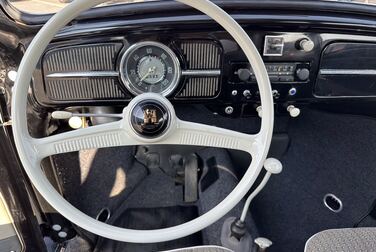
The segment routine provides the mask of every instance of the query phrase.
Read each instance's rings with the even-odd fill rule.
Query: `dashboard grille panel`
[[[49,77],[50,74],[58,73],[62,74],[67,73],[71,74],[100,71],[101,72],[105,71],[114,72],[116,68],[116,63],[119,52],[122,47],[122,43],[103,43],[101,44],[90,44],[66,47],[59,48],[48,51],[43,58],[43,65],[45,89],[48,98],[57,101],[84,101],[97,100],[120,99],[128,99],[131,97],[121,87],[117,77],[106,76],[98,77],[84,77],[80,76],[74,77]]]
[[[116,83],[114,79],[104,78],[84,78],[80,79],[67,79],[47,80],[47,94],[51,100],[85,100],[98,99],[119,98],[117,99],[128,98],[122,91]]]
[[[181,92],[178,96],[179,98],[198,97],[203,98],[214,97],[218,94],[219,90],[219,78],[217,77],[201,77],[199,78],[189,78],[185,86]]]
[[[187,69],[192,70],[220,70],[222,65],[222,50],[219,44],[215,43],[214,41],[204,40],[193,40],[189,41],[181,41],[179,45],[181,51],[187,63]],[[220,88],[220,76],[200,76],[196,77],[187,77],[185,84],[181,92],[177,96],[177,98],[187,99],[192,98],[214,98],[219,94]]]
[[[221,48],[216,43],[209,41],[188,41],[180,43],[180,47],[185,57],[188,64],[188,68],[196,70],[197,69],[221,69]]]
[[[58,72],[100,71],[107,71],[114,70],[117,55],[122,45],[121,43],[107,43],[105,44],[92,44],[80,46],[76,46],[64,48],[55,49],[50,51],[45,54],[43,64],[45,73]]]

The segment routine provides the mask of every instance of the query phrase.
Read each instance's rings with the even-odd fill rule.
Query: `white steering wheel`
[[[218,23],[235,39],[246,55],[255,73],[259,88],[263,111],[260,133],[253,135],[245,134],[225,129],[180,120],[176,117],[172,104],[165,98],[158,94],[147,93],[136,96],[123,111],[123,118],[119,121],[77,130],[38,139],[31,137],[28,132],[26,114],[27,99],[29,84],[38,61],[48,45],[58,31],[82,12],[105,1],[101,0],[75,0],[52,17],[37,34],[28,48],[23,58],[19,68],[14,90],[12,105],[13,118],[13,130],[16,147],[20,158],[25,170],[34,186],[50,205],[57,211],[73,223],[91,232],[104,237],[125,242],[146,243],[168,241],[189,235],[205,228],[218,220],[231,210],[245,195],[250,189],[262,168],[270,146],[273,128],[273,120],[274,116],[273,103],[269,78],[261,57],[253,43],[247,34],[236,21],[220,8],[208,0],[176,0],[198,10],[208,15]],[[168,228],[152,230],[138,230],[126,229],[114,226],[98,221],[83,213],[73,206],[60,195],[49,182],[42,171],[40,166],[41,160],[47,156],[86,149],[131,145],[147,145],[145,144],[195,145],[236,149],[248,152],[252,155],[252,162],[240,182],[226,198],[211,210],[195,219],[180,225]],[[157,116],[160,123],[159,133],[152,137],[144,135],[139,129],[140,124],[140,111],[145,111],[145,107],[157,110]]]

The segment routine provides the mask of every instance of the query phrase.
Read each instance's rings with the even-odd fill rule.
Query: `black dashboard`
[[[235,41],[219,26],[203,15],[193,11],[188,11],[179,4],[171,4],[177,10],[175,14],[161,13],[156,9],[163,7],[145,3],[138,6],[137,12],[123,19],[116,15],[100,19],[83,18],[73,22],[59,33],[44,54],[35,73],[32,87],[35,101],[44,107],[99,106],[124,106],[136,95],[143,92],[160,92],[176,104],[203,104],[216,113],[234,117],[256,115],[260,102],[258,92],[257,81],[245,56]],[[245,1],[238,1],[237,8],[221,3],[243,26],[255,44],[263,58],[270,78],[274,98],[278,112],[286,113],[286,108],[291,105],[300,104],[340,102],[353,100],[376,101],[375,71],[376,67],[376,36],[372,28],[375,22],[372,15],[334,9],[322,10],[313,4],[310,12],[306,7],[300,6],[303,10],[276,10],[271,7],[264,11]],[[124,7],[122,14],[128,12]],[[178,14],[184,11],[184,15]]]

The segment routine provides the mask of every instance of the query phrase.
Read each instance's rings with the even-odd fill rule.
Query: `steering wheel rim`
[[[148,230],[138,230],[126,229],[110,225],[96,220],[80,211],[63,198],[53,187],[40,169],[40,162],[42,158],[35,139],[30,136],[27,129],[26,110],[28,89],[35,68],[41,56],[57,32],[82,12],[101,3],[106,0],[76,0],[54,15],[37,34],[29,46],[21,62],[16,79],[12,103],[12,109],[13,131],[16,147],[21,161],[28,176],[35,187],[39,192],[53,208],[73,223],[91,232],[104,237],[125,242],[146,243],[167,241],[180,238],[202,230],[218,220],[231,210],[242,199],[252,186],[262,168],[270,146],[273,129],[274,110],[270,83],[266,69],[261,57],[253,43],[241,26],[219,7],[208,0],[175,0],[190,6],[208,15],[224,28],[235,40],[246,55],[254,71],[258,83],[263,111],[260,131],[255,137],[255,141],[250,145],[251,149],[247,151],[252,154],[252,162],[240,182],[226,198],[211,210],[195,219],[177,226],[162,229]],[[184,127],[184,123],[178,122],[177,127]],[[169,104],[167,99],[159,98],[163,102]],[[204,131],[209,131],[213,128],[206,127]],[[223,129],[224,134],[229,132]],[[127,108],[123,112],[127,114]]]

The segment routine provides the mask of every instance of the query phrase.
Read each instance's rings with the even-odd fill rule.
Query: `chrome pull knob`
[[[289,105],[287,108],[287,112],[291,115],[290,116],[294,118],[299,116],[301,111],[299,111],[301,110],[293,105]]]
[[[250,99],[252,95],[250,91],[251,90],[244,90],[243,95],[246,99]]]
[[[315,45],[313,41],[307,38],[303,38],[305,39],[300,40],[299,45],[299,49],[305,52],[309,52],[312,51]]]

